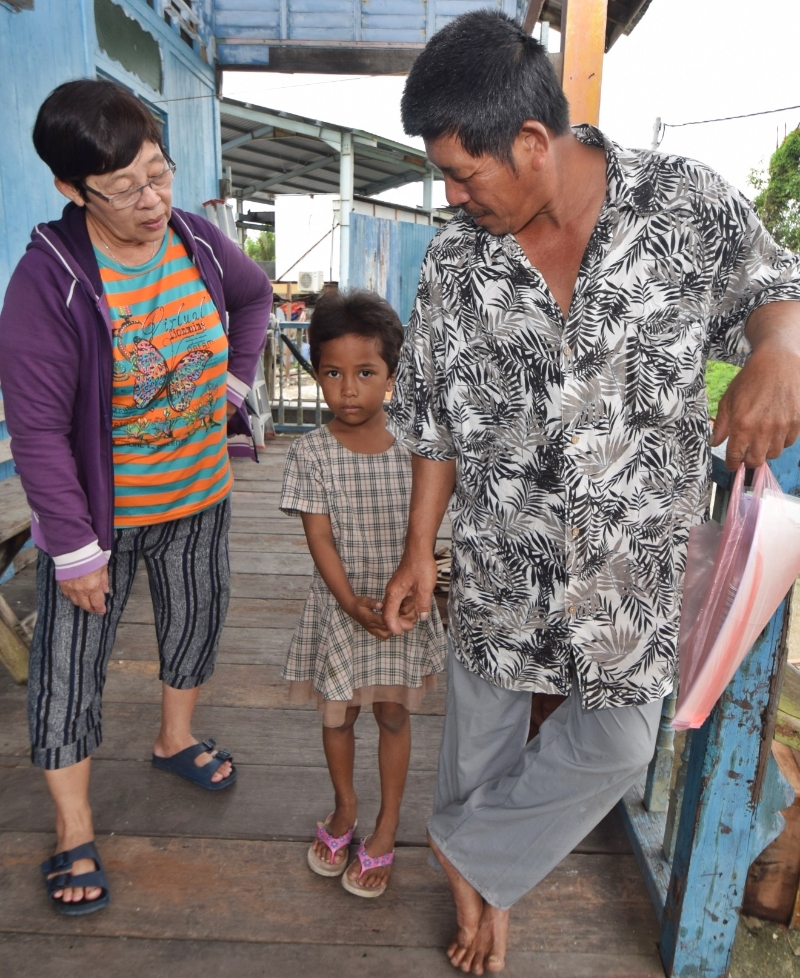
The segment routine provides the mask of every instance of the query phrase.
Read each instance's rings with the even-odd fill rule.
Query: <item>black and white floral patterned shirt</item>
[[[493,236],[464,215],[452,219],[432,241],[425,260],[390,410],[394,432],[420,457],[457,461],[457,485],[451,505],[454,552],[450,607],[451,635],[457,657],[469,670],[504,688],[567,694],[575,674],[587,709],[640,704],[665,696],[673,684],[683,571],[689,528],[705,516],[709,481],[709,430],[704,375],[707,357],[742,364],[750,349],[743,330],[749,313],[766,302],[800,298],[800,261],[774,243],[745,199],[710,169],[682,158],[619,148],[591,126],[573,130],[581,141],[606,149],[608,193],[583,259],[566,322],[539,272],[530,264],[513,236]]]

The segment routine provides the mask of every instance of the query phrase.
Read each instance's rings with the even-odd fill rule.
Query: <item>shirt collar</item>
[[[576,138],[584,144],[603,148],[606,154],[608,191],[607,198],[609,206],[621,209],[628,208],[642,216],[663,210],[663,202],[660,198],[658,180],[663,158],[652,153],[625,149],[612,141],[594,126],[583,124],[571,128]]]
[[[607,196],[605,214],[614,222],[620,210],[630,210],[642,216],[660,211],[663,207],[658,191],[659,157],[655,154],[625,149],[606,137],[598,128],[587,124],[572,126],[572,132],[578,140],[587,145],[603,148],[606,156],[607,170]],[[518,258],[520,246],[511,234],[496,236],[475,225],[469,217],[462,212],[460,218],[477,231],[474,247],[483,260],[491,260],[501,252],[509,258]]]

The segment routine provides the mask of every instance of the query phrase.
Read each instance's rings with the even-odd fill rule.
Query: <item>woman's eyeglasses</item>
[[[157,191],[166,189],[172,184],[177,165],[165,153],[165,158],[167,162],[167,167],[144,184],[138,187],[108,196],[103,194],[83,182],[79,185],[85,190],[102,200],[116,210],[122,210],[133,206],[140,200],[145,189],[149,187]]]

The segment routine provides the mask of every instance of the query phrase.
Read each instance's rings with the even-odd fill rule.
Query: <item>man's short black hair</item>
[[[511,148],[525,120],[536,120],[548,127],[557,136],[569,132],[568,103],[543,46],[524,32],[517,22],[501,12],[480,10],[459,16],[434,35],[413,64],[406,83],[401,103],[403,125],[407,134],[433,140],[443,136],[455,136],[471,156],[491,155],[506,162],[511,162]]]
[[[128,166],[136,157],[145,141],[152,141],[164,151],[162,136],[154,117],[136,97],[122,86],[110,81],[83,79],[62,84],[49,94],[39,110],[33,132],[33,142],[38,154],[58,178],[79,187],[88,176],[110,173]]]
[[[404,337],[403,327],[397,314],[386,300],[374,293],[362,290],[329,292],[320,297],[315,305],[308,329],[311,364],[318,372],[323,345],[327,342],[352,333],[377,340],[380,355],[387,365],[390,376],[395,373]]]

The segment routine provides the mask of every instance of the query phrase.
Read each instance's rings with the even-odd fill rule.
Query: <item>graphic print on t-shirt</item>
[[[228,494],[233,480],[227,454],[226,407],[228,341],[218,312],[201,277],[178,236],[170,230],[157,254],[146,264],[132,268],[121,265],[96,251],[112,322],[114,367],[112,402],[112,427],[116,526],[138,526],[182,518],[216,504]]]
[[[168,358],[158,346],[159,328],[165,317],[163,309],[157,309],[146,325],[132,316],[130,307],[122,307],[118,310],[120,326],[115,330],[115,346],[118,356],[115,360],[115,401],[113,412],[116,444],[125,443],[126,435],[134,443],[146,442],[164,444],[168,441],[186,437],[199,428],[222,424],[213,415],[214,391],[207,391],[202,399],[189,410],[205,368],[214,354],[207,344],[181,352],[182,340],[177,341],[178,352]],[[160,335],[169,342],[175,335],[206,334],[202,302],[193,314],[199,316],[190,325],[169,327],[169,319]],[[140,416],[130,421],[131,407],[121,404],[120,387],[127,379],[133,383],[128,395]],[[172,319],[180,321],[180,309]]]

